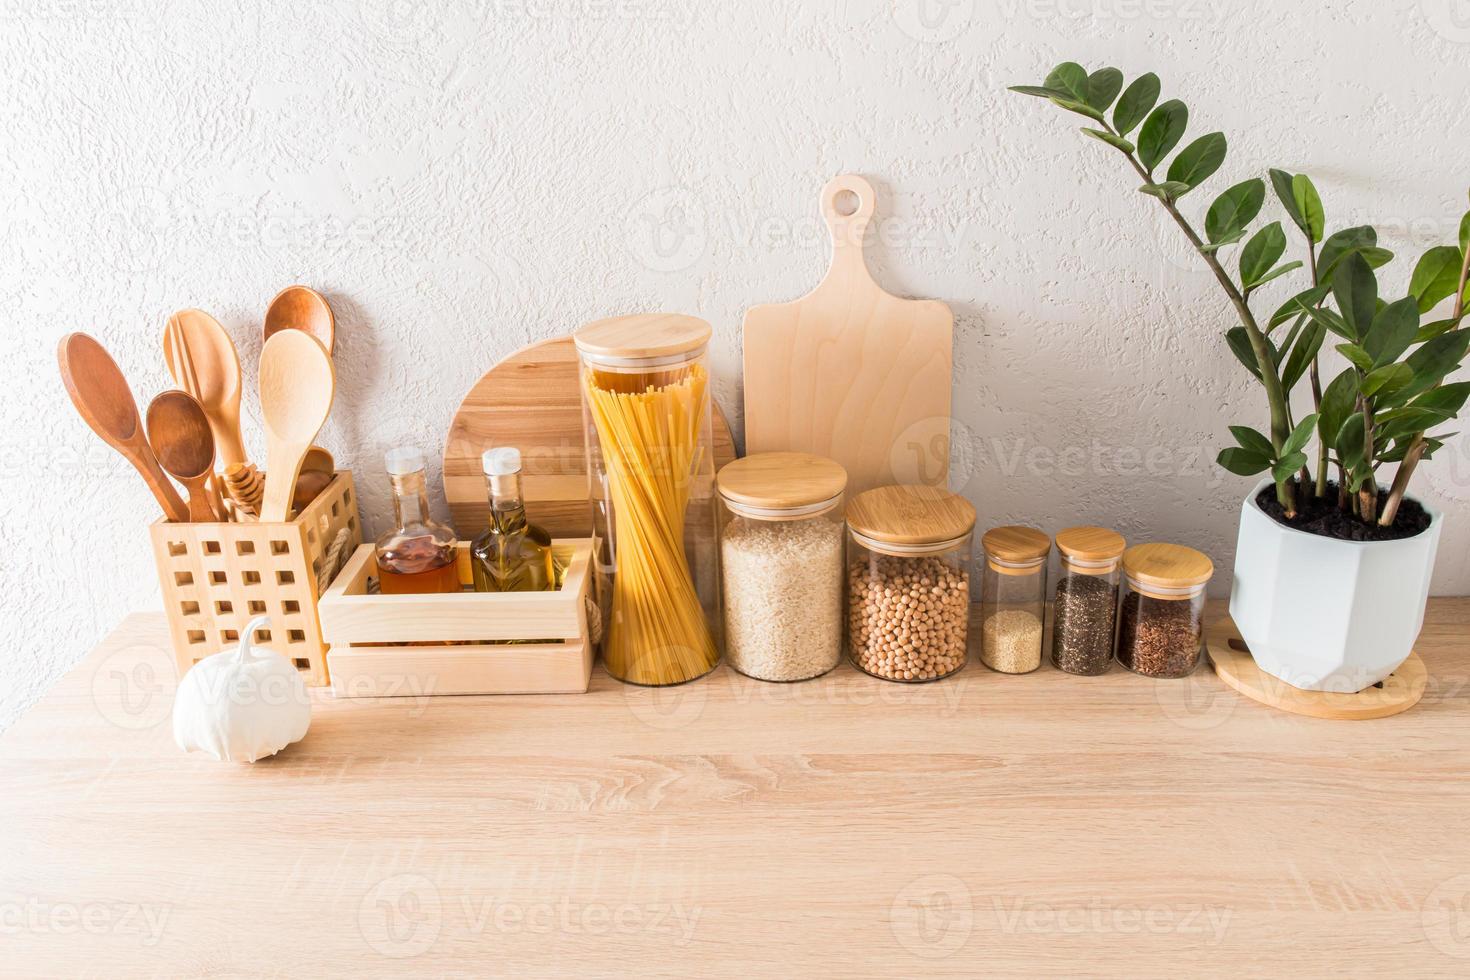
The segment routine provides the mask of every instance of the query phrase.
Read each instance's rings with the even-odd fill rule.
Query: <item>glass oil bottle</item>
[[[558,586],[558,570],[549,536],[545,530],[527,520],[520,485],[521,457],[518,448],[504,447],[488,450],[481,456],[490,502],[489,527],[473,541],[471,554],[474,585],[477,592],[514,592],[555,590]]]
[[[462,591],[457,568],[457,536],[451,529],[433,521],[429,514],[425,465],[422,454],[416,449],[400,448],[389,452],[385,457],[394,499],[395,527],[377,539],[375,547],[381,593],[388,594],[452,593]]]

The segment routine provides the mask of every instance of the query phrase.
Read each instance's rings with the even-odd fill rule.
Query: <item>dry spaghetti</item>
[[[611,497],[616,558],[611,615],[604,647],[604,661],[611,675],[636,684],[663,685],[682,683],[705,674],[717,664],[718,655],[694,585],[684,547],[685,521],[693,478],[702,463],[699,435],[706,398],[707,373],[696,363],[673,371],[632,375],[586,369],[582,372],[590,413],[598,433]]]

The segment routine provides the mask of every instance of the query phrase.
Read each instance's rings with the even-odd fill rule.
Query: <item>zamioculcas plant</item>
[[[1460,223],[1458,244],[1433,247],[1418,260],[1406,298],[1381,301],[1375,271],[1393,259],[1371,226],[1351,227],[1326,235],[1325,209],[1309,177],[1271,169],[1269,181],[1288,218],[1305,240],[1305,258],[1283,261],[1289,241],[1279,220],[1249,232],[1266,201],[1266,180],[1253,177],[1229,187],[1208,206],[1202,234],[1182,212],[1178,202],[1216,173],[1225,159],[1228,141],[1219,131],[1197,137],[1169,159],[1187,131],[1188,109],[1176,98],[1161,102],[1158,76],[1143,74],[1124,89],[1122,72],[1110,66],[1091,73],[1071,62],[1056,66],[1041,86],[1014,86],[1012,91],[1043,98],[1094,122],[1081,131],[1118,151],[1141,180],[1140,191],[1158,200],[1208,266],[1233,308],[1239,324],[1226,332],[1227,345],[1263,386],[1269,410],[1268,434],[1244,425],[1230,427],[1238,444],[1219,453],[1219,465],[1245,476],[1271,471],[1278,501],[1289,521],[1312,499],[1328,496],[1330,468],[1338,481],[1337,505],[1363,521],[1391,525],[1418,463],[1439,448],[1450,433],[1429,433],[1454,419],[1470,394],[1470,382],[1443,383],[1462,363],[1470,344],[1470,327],[1463,326],[1470,287],[1470,211]],[[1274,279],[1304,268],[1311,282],[1266,318],[1252,307],[1256,291]],[[1330,335],[1350,366],[1324,386],[1320,375],[1320,354]],[[1313,413],[1294,418],[1290,393],[1305,379],[1310,385]],[[1380,509],[1379,470],[1387,462],[1399,465]],[[1421,318],[1452,297],[1450,316],[1421,325]],[[1242,243],[1233,275],[1222,260],[1223,249]]]

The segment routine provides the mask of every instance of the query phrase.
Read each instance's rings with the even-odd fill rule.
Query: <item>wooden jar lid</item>
[[[1107,562],[1122,557],[1126,548],[1125,538],[1114,531],[1096,526],[1078,526],[1064,529],[1055,535],[1055,544],[1060,555],[1067,560],[1086,562]]]
[[[1213,574],[1213,564],[1207,556],[1195,549],[1180,545],[1161,543],[1150,543],[1131,546],[1123,554],[1123,569],[1128,577],[1142,586],[1157,589],[1191,589],[1207,584]]]
[[[594,360],[636,360],[673,356],[692,352],[707,344],[713,332],[710,324],[701,318],[680,314],[636,314],[603,319],[586,324],[575,333],[573,338],[578,351]]]
[[[1051,540],[1045,533],[1033,528],[1022,526],[1003,526],[988,530],[982,538],[982,546],[987,557],[1005,562],[1030,563],[1043,559],[1050,553]]]
[[[899,545],[917,545],[932,544],[960,538],[972,531],[976,520],[976,510],[968,500],[945,489],[925,486],[886,486],[872,489],[858,495],[849,502],[846,509],[846,522],[857,533],[876,541]]]
[[[831,459],[803,452],[769,452],[752,455],[729,462],[717,473],[716,482],[720,495],[732,504],[764,510],[800,509],[834,501],[844,492],[847,482],[847,473],[841,465]]]

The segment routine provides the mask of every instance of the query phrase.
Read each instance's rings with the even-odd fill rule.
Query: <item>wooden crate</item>
[[[254,616],[270,615],[272,629],[260,631],[255,640],[292,660],[308,684],[323,686],[329,683],[326,650],[318,613],[317,575],[334,538],[345,527],[353,549],[362,543],[362,530],[351,472],[340,469],[331,483],[294,520],[284,523],[183,523],[157,522],[149,528],[180,677],[199,660],[238,643],[240,633]]]
[[[554,540],[553,549],[566,570],[561,589],[547,592],[414,595],[369,594],[369,582],[378,574],[372,545],[360,547],[320,603],[334,695],[344,697],[549,693],[582,693],[587,690],[595,652],[588,626],[588,598],[594,594],[593,538]],[[460,542],[458,569],[462,587],[473,585],[468,543]]]

